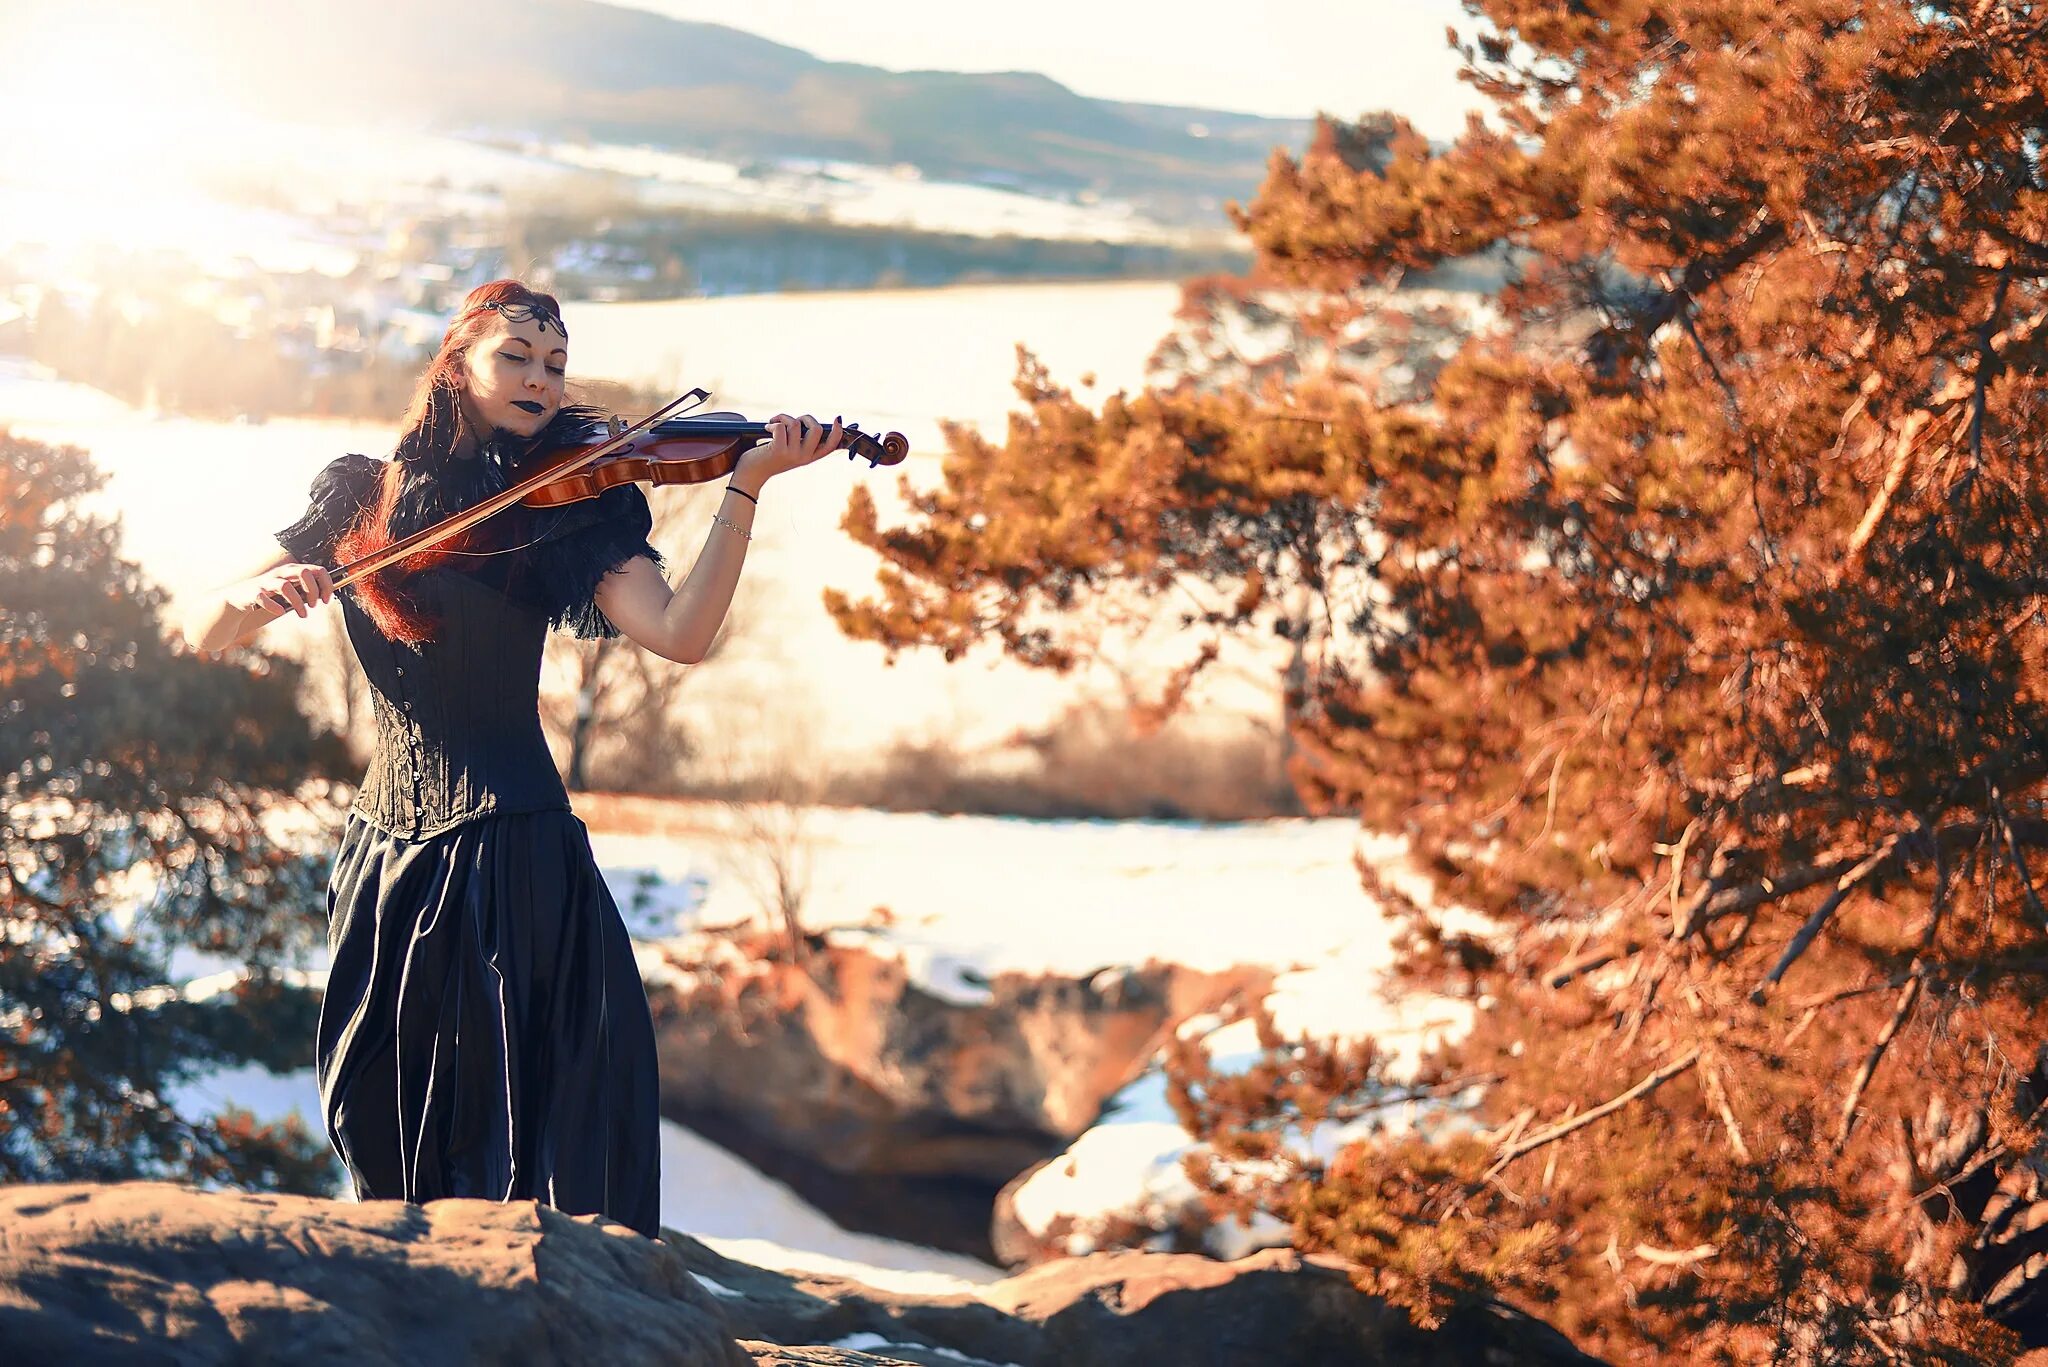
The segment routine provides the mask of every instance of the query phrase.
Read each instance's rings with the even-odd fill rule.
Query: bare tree
[[[561,680],[543,692],[542,723],[562,758],[564,782],[572,791],[586,791],[593,785],[624,791],[659,791],[674,788],[680,765],[692,757],[692,747],[676,716],[677,706],[695,671],[640,651],[622,638],[584,641],[558,635],[549,641],[545,665],[549,678]],[[652,542],[672,564],[686,565],[701,545],[720,496],[716,487],[704,484],[666,494],[656,516]],[[705,662],[715,659],[733,642],[744,637],[755,592],[744,582],[724,629],[714,641]]]
[[[815,726],[807,714],[758,701],[733,720],[740,724],[720,735],[749,737],[745,754],[737,741],[721,738],[705,765],[720,794],[726,838],[717,860],[746,889],[763,917],[781,924],[792,960],[802,963],[807,955],[801,914],[811,890],[817,844],[816,810],[827,780],[818,767]]]

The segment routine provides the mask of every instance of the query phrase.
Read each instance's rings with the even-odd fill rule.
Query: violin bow
[[[333,570],[334,586],[337,591],[417,551],[466,530],[546,484],[583,468],[612,452],[687,401],[705,401],[709,394],[699,387],[677,397],[658,410],[621,429],[600,444],[569,461],[542,470],[429,527],[424,528],[383,549]]]

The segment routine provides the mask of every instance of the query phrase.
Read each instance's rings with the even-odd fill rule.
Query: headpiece
[[[542,300],[495,300],[480,304],[477,308],[497,311],[506,322],[517,323],[538,320],[545,327],[552,326],[566,340],[568,335],[560,314],[554,306]]]

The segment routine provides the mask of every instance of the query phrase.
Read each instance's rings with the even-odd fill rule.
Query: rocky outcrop
[[[693,1273],[715,1288],[738,1333],[758,1340],[862,1345],[864,1350],[919,1363],[1008,1363],[1023,1367],[1123,1367],[1133,1363],[1171,1363],[1178,1367],[1239,1367],[1243,1364],[1498,1364],[1519,1367],[1596,1363],[1553,1329],[1505,1306],[1493,1305],[1457,1312],[1438,1331],[1417,1330],[1398,1309],[1355,1290],[1341,1266],[1270,1249],[1230,1264],[1193,1255],[1116,1252],[1056,1261],[1004,1281],[956,1295],[902,1295],[833,1277],[768,1271],[727,1260],[701,1245],[668,1233]]]
[[[1228,1265],[1186,1255],[1115,1253],[1055,1262],[995,1285],[935,1296],[891,1293],[842,1279],[773,1272],[735,1262],[672,1230],[653,1242],[598,1217],[569,1217],[531,1202],[442,1201],[423,1207],[197,1191],[164,1183],[0,1187],[0,1340],[9,1363],[492,1363],[704,1367],[925,1364],[929,1367],[1106,1367],[1144,1361],[1203,1367],[1243,1364],[1590,1364],[1549,1328],[1500,1306],[1469,1310],[1431,1334],[1414,1329],[1398,1311],[1353,1289],[1343,1271],[1275,1249]]]
[[[940,995],[916,982],[902,961],[860,945],[830,944],[817,948],[802,965],[754,958],[674,966],[695,985],[666,991],[655,981],[649,989],[661,1044],[663,1108],[685,1124],[710,1111],[735,1120],[841,1173],[972,1176],[999,1185],[1093,1122],[1104,1100],[1137,1073],[1171,1026],[1271,977],[1264,969],[1209,974],[1169,963],[1113,968],[1083,978],[1004,973],[962,995]]]
[[[821,943],[800,964],[767,959],[758,946],[704,945],[700,961],[676,960],[647,983],[660,1043],[663,1113],[732,1149],[850,1226],[987,1257],[988,1214],[998,1188],[1093,1124],[1105,1099],[1139,1072],[1175,1024],[1270,981],[1263,968],[1212,974],[1161,963],[1107,969],[1085,977],[1002,975],[942,993],[923,984],[900,959],[859,944]],[[889,1208],[913,1211],[921,1229],[890,1227]],[[941,1211],[941,1183],[959,1194],[959,1211]],[[927,1184],[913,1197],[892,1183]],[[864,1197],[879,1197],[873,1210],[853,1208]]]
[[[696,1364],[743,1367],[749,1362],[713,1298],[670,1251],[614,1223],[569,1217],[531,1202],[342,1203],[314,1198],[201,1192],[166,1183],[0,1187],[0,1341],[7,1362],[25,1364],[322,1362],[364,1367],[415,1367],[419,1364]]]

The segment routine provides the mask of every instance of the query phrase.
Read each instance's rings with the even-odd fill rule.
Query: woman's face
[[[499,429],[527,438],[538,433],[563,404],[567,352],[565,337],[547,320],[538,316],[517,323],[501,318],[471,345],[464,359],[466,386],[463,402],[466,417],[482,436]]]

